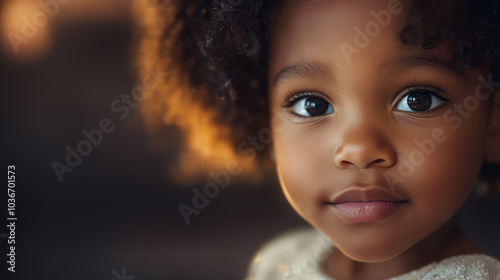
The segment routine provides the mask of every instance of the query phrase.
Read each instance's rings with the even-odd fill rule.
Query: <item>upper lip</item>
[[[404,202],[409,201],[391,191],[379,186],[367,186],[361,187],[355,186],[349,188],[338,195],[332,200],[329,202],[333,204],[349,202],[366,202],[375,201],[398,202]]]

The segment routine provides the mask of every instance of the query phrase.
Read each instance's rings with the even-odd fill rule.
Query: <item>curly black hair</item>
[[[231,140],[235,147],[249,135],[256,135],[257,131],[268,124],[269,118],[267,95],[266,69],[268,56],[268,28],[272,19],[276,17],[283,0],[257,0],[253,1],[233,0],[154,0],[156,9],[168,22],[159,42],[169,42],[170,49],[160,49],[160,56],[169,56],[175,66],[193,88],[205,87],[206,91],[196,91],[197,97],[207,106],[216,107],[219,113],[216,121],[232,127]],[[474,66],[482,66],[490,70],[494,81],[500,81],[500,2],[496,0],[412,0],[409,23],[400,31],[401,44],[426,49],[432,49],[445,39],[454,45],[453,62],[457,67]],[[483,175],[490,176],[493,170],[500,170],[498,166],[487,166]]]

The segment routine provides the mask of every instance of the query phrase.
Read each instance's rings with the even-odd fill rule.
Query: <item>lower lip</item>
[[[342,218],[348,221],[353,222],[372,222],[380,220],[390,216],[394,214],[404,202],[371,201],[369,202],[348,202],[333,204],[332,205],[337,214]]]

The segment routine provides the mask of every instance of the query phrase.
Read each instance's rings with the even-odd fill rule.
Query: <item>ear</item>
[[[491,108],[485,144],[485,160],[490,163],[500,163],[500,88],[498,88],[491,97]]]

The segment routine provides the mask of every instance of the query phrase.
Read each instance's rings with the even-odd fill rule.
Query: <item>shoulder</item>
[[[422,268],[399,277],[394,278],[394,280],[412,279],[433,280],[464,279],[462,280],[500,280],[500,261],[487,255],[478,254],[476,255],[463,255],[451,257],[443,260],[439,262],[430,264]]]
[[[500,261],[492,257],[485,255],[463,255],[446,259],[438,263],[434,269],[429,273],[430,279],[471,279],[500,280]]]
[[[305,228],[284,233],[266,244],[255,256],[250,266],[246,280],[283,279],[303,279],[302,275],[309,274],[307,275],[321,274],[318,264],[325,259],[333,247],[329,238],[315,229],[311,228]]]

